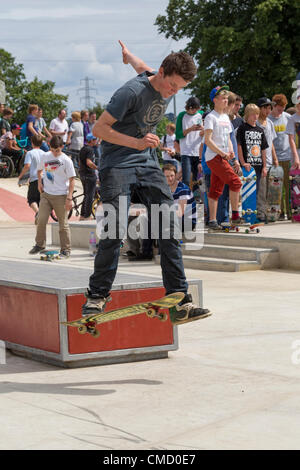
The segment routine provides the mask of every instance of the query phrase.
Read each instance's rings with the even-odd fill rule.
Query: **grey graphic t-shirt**
[[[116,131],[129,136],[137,138],[142,138],[148,133],[155,133],[156,126],[160,121],[165,113],[168,104],[171,98],[167,99],[163,99],[160,93],[155,90],[151,85],[148,77],[155,73],[145,72],[130,80],[115,92],[106,108],[107,112],[113,116],[117,120],[112,127]],[[142,151],[101,141],[101,151],[100,170],[107,168],[126,168],[140,166],[148,166],[157,167],[158,165],[156,150],[148,148]]]

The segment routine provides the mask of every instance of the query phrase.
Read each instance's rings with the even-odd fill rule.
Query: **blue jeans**
[[[89,287],[91,293],[106,297],[110,291],[116,275],[118,264],[121,240],[127,235],[128,213],[131,195],[135,192],[151,214],[151,204],[166,204],[171,207],[174,203],[172,195],[160,168],[133,167],[124,169],[110,168],[100,171],[101,197],[103,204],[110,204],[114,210],[116,217],[115,221],[116,235],[109,238],[101,237],[95,259],[94,272],[90,278]],[[187,292],[188,285],[185,276],[180,245],[179,241],[174,237],[174,231],[177,220],[172,219],[169,225],[171,236],[164,239],[163,223],[160,224],[158,238],[161,256],[161,263],[163,283],[167,294],[175,292]],[[125,215],[120,210],[120,195],[126,204]],[[107,224],[104,231],[108,228]],[[160,219],[164,218],[163,214]]]
[[[190,178],[192,172],[193,177],[193,181],[197,181],[198,177],[198,171],[199,157],[195,156],[191,156],[183,155],[181,156],[182,174],[182,182],[188,186],[190,186]]]

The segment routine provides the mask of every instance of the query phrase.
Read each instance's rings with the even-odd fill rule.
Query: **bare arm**
[[[265,177],[267,176],[266,158],[266,149],[265,149],[261,151],[262,159],[262,176]]]
[[[149,66],[138,57],[131,53],[129,50],[121,40],[119,40],[119,43],[122,49],[123,63],[126,64],[130,64],[138,74],[139,74],[145,71],[153,71],[153,68]]]
[[[28,163],[26,164],[25,164],[21,172],[18,177],[18,182],[30,169],[30,164]]]
[[[104,111],[99,118],[95,125],[93,129],[93,134],[97,137],[102,139],[107,142],[120,146],[132,148],[141,151],[149,147],[154,148],[158,146],[160,142],[158,136],[148,133],[144,137],[140,139],[133,137],[120,133],[112,128],[112,125],[117,121],[111,114],[106,111]]]
[[[96,170],[97,168],[97,166],[88,158],[87,157],[86,164],[87,166],[92,169]]]
[[[37,171],[38,177],[38,189],[41,194],[44,190],[43,186],[42,179],[43,170],[39,170]]]
[[[72,206],[72,196],[74,191],[75,183],[75,177],[71,177],[70,179],[69,177],[69,188],[65,205],[65,207],[67,211],[71,210]]]
[[[278,166],[279,164],[276,152],[274,145],[273,143],[272,145],[272,155],[273,165]]]
[[[28,128],[30,132],[34,135],[38,136],[39,135],[38,132],[37,133],[33,126],[33,123],[31,122],[28,123]]]

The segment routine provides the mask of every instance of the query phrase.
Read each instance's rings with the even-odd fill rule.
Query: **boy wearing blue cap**
[[[97,175],[96,173],[97,167],[94,162],[95,158],[94,148],[97,138],[91,133],[86,134],[86,143],[81,149],[79,153],[79,173],[83,188],[84,193],[84,197],[83,202],[81,207],[81,211],[80,220],[85,220],[90,218],[92,211],[92,205],[95,193],[96,187]]]
[[[228,85],[214,87],[210,94],[210,98],[214,104],[214,110],[206,116],[204,124],[205,145],[207,145],[206,156],[206,162],[211,171],[211,180],[210,189],[208,194],[209,214],[210,213],[208,227],[213,230],[222,230],[218,224],[216,218],[218,199],[222,194],[225,184],[229,185],[232,214],[232,223],[237,225],[241,223],[238,209],[239,201],[239,195],[242,184],[238,176],[228,162],[234,158],[233,146],[230,138],[230,134],[232,129],[230,120],[228,116],[225,112],[228,102]]]

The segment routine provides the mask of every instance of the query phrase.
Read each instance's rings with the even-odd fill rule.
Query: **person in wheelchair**
[[[6,132],[5,134],[1,136],[0,141],[0,147],[2,151],[2,154],[8,156],[12,159],[14,164],[14,167],[17,171],[19,168],[19,163],[25,151],[18,146],[17,142],[16,137],[19,136],[21,127],[17,124],[11,124],[11,131]]]

